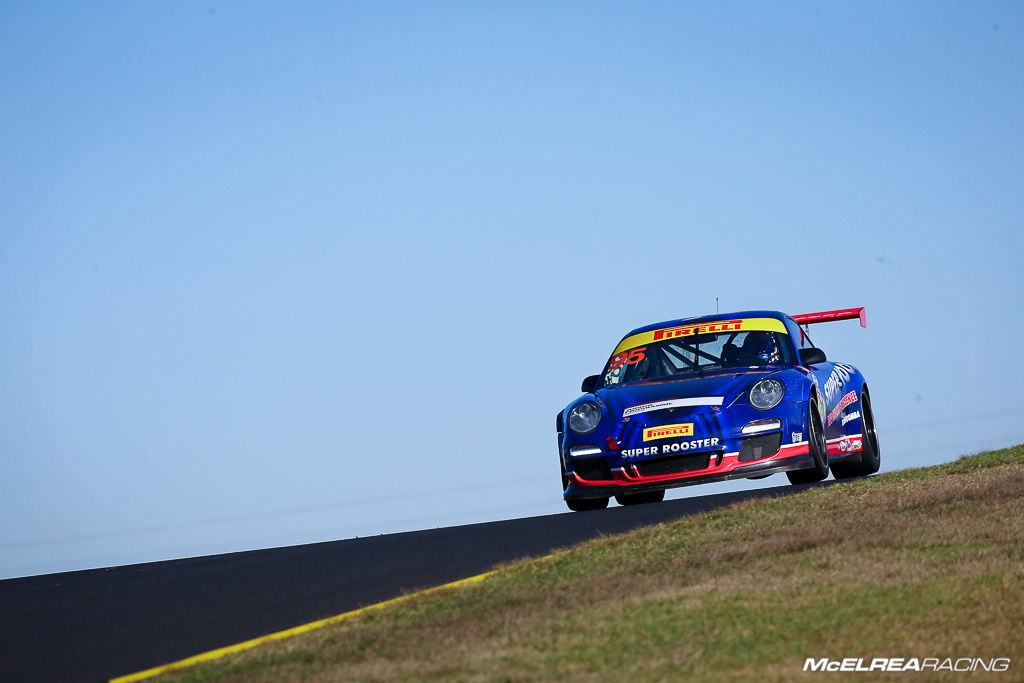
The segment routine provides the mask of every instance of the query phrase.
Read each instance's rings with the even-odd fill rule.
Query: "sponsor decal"
[[[675,326],[636,334],[622,340],[611,354],[616,357],[623,351],[645,346],[651,343],[664,340],[701,334],[741,331],[765,331],[789,334],[783,322],[774,318],[746,318],[741,319],[718,321]]]
[[[643,433],[643,440],[648,441],[667,438],[678,437],[686,437],[693,436],[693,423],[686,423],[684,424],[674,424],[655,427],[645,429]]]
[[[700,406],[720,406],[725,398],[721,396],[710,396],[708,397],[697,397],[691,398],[671,399],[635,405],[627,408],[623,410],[622,415],[624,418],[641,413],[674,408]]]
[[[844,426],[849,422],[856,419],[860,419],[860,414],[858,410],[843,416],[841,420],[841,425]]]
[[[798,444],[803,442],[804,438],[802,432],[791,432],[791,439],[793,444]]]
[[[653,332],[653,341],[678,337],[730,331],[740,331],[742,324],[742,320],[730,320],[694,325],[681,326],[657,330]]]
[[[708,449],[719,445],[719,439],[713,437],[686,442],[681,442],[666,444],[662,445],[661,450],[662,454],[668,454],[682,451]]]
[[[710,449],[715,447],[720,443],[720,439],[713,437],[708,438],[692,440],[641,448],[625,449],[621,451],[623,458],[633,458],[645,456],[664,455],[679,452]]]
[[[842,397],[829,414],[827,419],[826,426],[830,426],[840,414],[843,409],[857,401],[858,399],[855,391],[851,391]]]
[[[849,381],[855,371],[854,367],[844,364],[836,364],[833,370],[825,384],[823,389],[827,402],[831,403],[845,383]]]
[[[840,452],[850,452],[860,450],[862,447],[862,440],[858,438],[856,439],[842,439],[839,443],[839,448]]]

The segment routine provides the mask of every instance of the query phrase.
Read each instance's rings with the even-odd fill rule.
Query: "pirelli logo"
[[[653,335],[653,340],[657,341],[665,339],[702,334],[715,333],[740,330],[742,325],[743,320],[729,320],[702,324],[660,329],[655,331]]]
[[[642,332],[623,338],[613,352],[612,357],[624,351],[641,347],[651,344],[679,339],[685,343],[689,337],[707,334],[726,334],[744,331],[763,331],[787,334],[787,330],[782,320],[774,318],[742,318],[681,325]]]
[[[643,441],[649,441],[666,438],[689,437],[693,435],[693,423],[687,423],[685,424],[677,424],[667,425],[645,429],[643,435]]]

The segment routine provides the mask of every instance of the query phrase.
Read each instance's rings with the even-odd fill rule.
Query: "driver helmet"
[[[770,332],[758,331],[754,331],[747,334],[742,346],[742,354],[745,359],[752,361],[759,361],[764,364],[769,364],[776,363],[779,358],[779,352],[775,342],[774,337]]]

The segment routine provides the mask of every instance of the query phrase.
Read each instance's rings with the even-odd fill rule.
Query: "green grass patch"
[[[1021,678],[1024,660],[1024,444],[932,467],[896,472],[780,498],[749,501],[716,511],[581,544],[551,557],[514,562],[483,582],[425,595],[325,628],[169,674],[168,678],[191,681],[480,680],[789,680],[823,675],[802,672],[804,658],[887,657],[1010,657],[1014,662],[1006,680]]]

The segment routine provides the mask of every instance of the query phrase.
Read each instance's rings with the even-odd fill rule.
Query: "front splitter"
[[[765,462],[737,466],[727,472],[694,475],[689,473],[678,478],[628,484],[579,484],[575,477],[570,478],[570,484],[564,493],[564,499],[569,500],[609,497],[617,495],[669,489],[693,485],[712,483],[755,477],[762,477],[777,473],[814,467],[813,457],[809,452],[790,457],[771,460]]]

